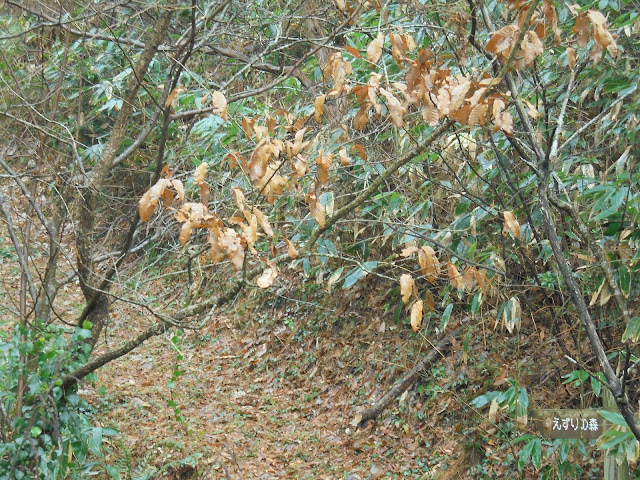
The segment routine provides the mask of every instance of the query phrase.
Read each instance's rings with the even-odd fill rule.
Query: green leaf
[[[448,324],[451,314],[453,308],[453,304],[451,303],[449,304],[448,304],[443,313],[441,322],[440,327],[441,332],[444,332]]]
[[[594,393],[597,397],[601,396],[602,389],[605,382],[604,376],[602,372],[598,372],[595,376],[593,376],[590,378],[592,389]]]
[[[479,396],[475,398],[471,401],[471,405],[476,408],[481,408],[486,405],[490,403],[502,393],[498,391],[491,391]]]
[[[88,440],[88,447],[90,451],[94,454],[98,456],[102,456],[101,448],[102,440],[102,428],[98,427],[94,427]]]
[[[606,410],[599,410],[599,412],[603,418],[616,425],[621,426],[627,427],[627,424],[623,416],[619,413]]]
[[[600,437],[601,439],[610,438],[599,446],[599,449],[604,450],[610,450],[612,449],[626,440],[635,439],[630,432],[622,432],[615,430],[610,430],[604,434]]]
[[[541,441],[539,438],[535,438],[530,440],[520,452],[518,462],[518,469],[522,470],[530,458],[535,468],[538,469],[540,465],[541,457]]]
[[[363,277],[365,272],[358,266],[350,271],[344,281],[343,286],[344,289],[348,288],[352,286],[356,283]]]
[[[630,340],[636,343],[640,338],[640,316],[635,316],[637,317],[633,317],[627,326],[624,333],[622,337],[622,341],[626,341]]]
[[[624,296],[627,297],[629,296],[631,288],[631,276],[629,271],[624,265],[620,265],[618,269],[620,288]]]

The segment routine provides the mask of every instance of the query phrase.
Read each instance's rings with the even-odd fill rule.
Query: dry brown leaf
[[[358,49],[350,46],[344,46],[345,50],[349,52],[349,53],[357,58],[362,58],[362,57]]]
[[[327,183],[329,178],[329,169],[332,163],[333,159],[333,155],[331,154],[324,155],[323,151],[321,148],[316,159],[316,163],[318,168],[317,173],[318,185],[323,185]]]
[[[308,193],[306,199],[309,206],[311,216],[316,220],[320,227],[324,227],[326,220],[326,214],[324,206],[317,201],[317,196],[313,193]]]
[[[288,250],[288,254],[290,258],[295,259],[298,257],[298,252],[293,243],[285,237],[285,240],[287,244]]]
[[[465,77],[461,77],[457,79],[459,83],[453,87],[450,91],[450,96],[451,98],[449,106],[449,111],[455,111],[462,106],[467,94],[471,87],[471,82]]]
[[[260,210],[254,207],[253,212],[256,216],[263,230],[268,237],[273,238],[274,232],[268,221],[267,216],[263,214]]]
[[[543,4],[542,9],[546,20],[549,25],[554,33],[555,40],[557,45],[560,45],[561,41],[561,31],[558,25],[558,19],[555,7],[552,4],[549,0],[543,0]]]
[[[403,249],[402,250],[400,254],[400,256],[404,258],[408,257],[414,253],[418,252],[418,247],[416,246],[410,246]]]
[[[503,236],[507,236],[510,232],[516,239],[520,238],[521,231],[520,230],[520,225],[515,217],[512,212],[508,211],[503,211],[504,220],[504,224],[502,232]]]
[[[455,265],[451,261],[447,265],[447,271],[450,282],[453,288],[459,288],[464,289],[464,284],[462,278]]]
[[[377,36],[369,45],[366,52],[367,60],[374,64],[378,62],[382,54],[382,50],[385,38],[383,33],[381,31]]]
[[[339,150],[339,154],[341,165],[342,166],[347,166],[351,163],[351,159],[348,155],[345,147],[344,147]]]
[[[542,43],[535,31],[528,31],[521,45],[521,49],[520,54],[514,65],[515,65],[516,69],[520,70],[531,65],[537,56],[542,54],[545,51]]]
[[[183,184],[180,180],[176,179],[170,180],[172,185],[176,191],[180,202],[184,202],[185,198],[185,190]]]
[[[594,10],[589,10],[587,15],[593,29],[594,51],[597,47],[598,50],[607,49],[614,58],[618,53],[618,48],[613,37],[606,27],[606,19],[602,13]]]
[[[268,261],[268,266],[257,279],[256,282],[259,288],[265,289],[270,287],[274,282],[278,274],[278,270],[276,265],[274,262]]]
[[[171,106],[174,110],[175,110],[177,102],[177,97],[180,93],[185,92],[187,88],[185,86],[181,86],[173,89],[169,95],[168,95],[166,100],[165,103],[165,107],[167,108]]]
[[[440,118],[440,114],[438,108],[433,102],[430,97],[427,96],[422,109],[421,112],[423,120],[430,126],[437,126],[438,122]]]
[[[319,124],[322,122],[322,118],[323,114],[325,99],[326,99],[326,95],[320,95],[314,98],[314,113],[316,122]]]
[[[466,289],[468,290],[472,289],[472,288],[476,282],[476,277],[475,275],[477,270],[473,267],[468,267],[462,276],[462,280],[464,284]]]
[[[484,103],[481,103],[472,108],[468,120],[468,125],[476,125],[481,126],[485,124],[486,118],[486,114],[488,110],[488,104]]]
[[[355,144],[354,143],[353,148],[358,154],[363,161],[367,161],[367,155],[365,147],[361,144]]]
[[[433,295],[431,291],[427,289],[426,293],[425,294],[424,306],[426,307],[426,311],[429,312],[434,312],[435,310],[435,300]]]
[[[508,56],[512,49],[518,36],[520,29],[517,25],[511,24],[502,28],[493,34],[487,45],[486,49],[491,52],[498,54],[504,57]]]
[[[577,34],[578,47],[584,48],[587,44],[589,39],[590,33],[590,23],[585,11],[577,16],[575,24],[573,28],[573,32]]]
[[[162,195],[163,202],[164,208],[165,206],[165,211],[168,210],[173,200],[175,195],[174,194],[170,189],[166,188],[165,189]]]
[[[513,133],[513,120],[511,115],[508,111],[504,111],[506,106],[503,100],[498,98],[494,101],[493,106],[493,115],[495,124],[494,131],[502,130],[506,135],[511,136]]]
[[[220,117],[225,121],[229,120],[228,119],[227,105],[227,101],[223,93],[219,91],[215,91],[212,95],[212,105],[213,109],[212,112]]]
[[[165,178],[161,178],[141,197],[138,203],[138,208],[140,219],[144,222],[148,221],[155,210],[160,198],[162,198],[164,192],[168,184],[170,184],[170,180]]]
[[[182,246],[184,246],[187,242],[191,234],[192,230],[192,226],[191,222],[187,221],[182,225],[179,236],[179,240]]]
[[[245,197],[240,187],[234,187],[232,190],[234,201],[235,202],[237,207],[242,211],[246,210],[247,208]]]
[[[205,181],[208,164],[207,162],[203,162],[195,169],[194,174],[194,181],[193,179],[194,185],[200,186],[198,185],[200,185]]]
[[[353,125],[356,130],[362,131],[366,125],[368,121],[368,113],[371,107],[371,103],[365,101],[360,107],[353,120]]]
[[[400,284],[402,300],[404,304],[407,304],[414,289],[415,284],[414,280],[412,276],[408,274],[402,274],[400,278]]]
[[[570,70],[574,70],[576,66],[576,52],[575,48],[569,47],[566,49],[568,65],[572,69]]]
[[[417,300],[413,305],[411,309],[410,320],[411,318],[411,326],[414,332],[416,332],[419,330],[422,323],[423,315],[423,304],[422,300]]]
[[[476,281],[480,287],[482,291],[482,292],[485,296],[488,292],[490,286],[490,282],[488,278],[483,271],[477,271],[477,269],[474,273]]]
[[[406,112],[406,108],[402,104],[392,93],[383,88],[380,88],[379,91],[386,99],[387,108],[390,114],[393,123],[399,128],[404,127],[404,120],[403,118]]]
[[[219,240],[221,246],[226,251],[227,257],[230,261],[235,271],[239,271],[243,266],[245,254],[241,243],[241,239],[238,235],[236,231],[231,228],[225,228],[223,234]]]
[[[439,275],[441,271],[438,259],[435,252],[432,247],[426,245],[421,247],[418,253],[418,260],[422,274],[426,275],[427,281],[434,282]]]

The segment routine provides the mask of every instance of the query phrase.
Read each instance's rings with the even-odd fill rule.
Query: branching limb
[[[422,372],[432,366],[438,360],[444,357],[449,350],[452,344],[452,339],[458,339],[466,329],[462,328],[458,328],[447,335],[435,345],[423,359],[411,370],[390,390],[370,407],[358,413],[355,419],[360,428],[365,428],[368,422],[377,418],[390,404],[413,384],[420,376]]]

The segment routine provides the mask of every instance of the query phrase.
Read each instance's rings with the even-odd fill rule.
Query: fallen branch
[[[389,405],[415,382],[423,370],[433,365],[440,357],[444,358],[445,354],[452,345],[451,338],[456,339],[461,335],[464,330],[461,326],[439,341],[419,363],[403,377],[401,381],[398,383],[381,398],[370,407],[358,413],[355,419],[359,428],[365,428],[370,420],[376,419]]]

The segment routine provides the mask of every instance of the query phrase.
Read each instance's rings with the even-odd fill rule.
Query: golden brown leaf
[[[614,58],[618,53],[618,48],[613,37],[606,27],[606,19],[601,12],[593,10],[589,10],[587,15],[593,29],[594,49],[607,49]]]
[[[261,211],[254,207],[253,211],[257,218],[263,230],[268,237],[273,238],[274,234],[273,230],[268,221],[268,218]]]
[[[414,280],[412,276],[408,274],[402,274],[400,278],[400,285],[402,300],[404,304],[407,304],[409,300],[415,286]]]
[[[172,185],[176,191],[180,202],[184,202],[185,198],[185,192],[183,184],[180,180],[176,179],[170,180]]]
[[[520,29],[517,25],[511,24],[502,28],[493,34],[486,47],[488,51],[498,54],[502,54],[502,56],[508,56],[514,45],[520,31]]]
[[[236,205],[241,211],[245,211],[247,208],[245,197],[240,187],[234,187],[232,190],[234,201]]]
[[[192,226],[191,222],[187,221],[187,222],[183,223],[180,231],[179,238],[180,243],[184,246],[187,242],[191,234],[192,230]]]
[[[226,251],[227,257],[230,261],[235,271],[239,271],[242,267],[244,262],[244,248],[242,247],[241,240],[236,231],[231,228],[225,228],[223,234],[220,238],[220,244],[225,251]]]
[[[185,92],[187,88],[185,86],[181,86],[173,89],[169,95],[168,95],[166,100],[165,103],[165,107],[167,108],[171,106],[175,111],[177,101],[177,97],[180,93]]]
[[[386,98],[387,108],[390,114],[393,123],[399,128],[404,127],[404,120],[403,118],[406,112],[406,108],[402,104],[392,93],[383,88],[378,89],[382,95]]]
[[[464,284],[461,276],[457,269],[456,265],[451,262],[447,263],[447,271],[450,282],[453,288],[459,288],[464,289]]]
[[[200,185],[205,181],[208,164],[207,162],[202,162],[196,169],[194,172],[194,181],[193,179],[194,184],[198,186]]]
[[[426,311],[429,312],[434,312],[435,310],[435,300],[433,295],[431,291],[427,289],[426,293],[425,294],[424,306],[426,307]]]
[[[278,270],[275,262],[267,261],[268,266],[257,279],[256,282],[258,286],[263,289],[269,288],[274,282],[278,274]]]
[[[502,233],[504,237],[510,232],[516,239],[520,237],[521,232],[519,223],[511,211],[503,211],[504,220],[504,224]]]
[[[421,247],[418,253],[418,261],[422,274],[426,275],[427,281],[434,282],[441,271],[438,259],[435,252],[432,247],[426,245]]]
[[[331,154],[324,155],[323,151],[321,148],[316,159],[316,163],[318,167],[317,173],[318,185],[323,185],[327,183],[329,178],[329,169],[332,163],[333,155]]]
[[[223,93],[219,91],[214,91],[212,95],[212,101],[213,113],[221,117],[224,121],[228,121],[227,101]]]
[[[219,236],[216,232],[220,232],[218,228],[211,228],[209,231],[209,242],[210,246],[211,258],[214,264],[222,261],[225,257],[224,249],[222,248]]]
[[[299,256],[297,250],[292,242],[285,237],[285,240],[287,244],[288,250],[288,254],[290,258],[295,259]]]
[[[410,256],[414,253],[418,252],[418,247],[416,246],[410,246],[403,249],[402,250],[400,254],[401,257],[405,258]]]
[[[351,160],[347,153],[346,148],[342,147],[339,151],[339,155],[341,163],[341,166],[348,166],[351,162]]]
[[[528,31],[521,45],[521,51],[514,65],[515,65],[516,69],[520,70],[531,65],[537,56],[542,54],[544,50],[543,44],[542,43],[535,31]]]
[[[356,130],[362,131],[366,125],[368,121],[368,112],[372,105],[368,102],[364,102],[360,107],[353,120],[353,125]]]
[[[174,194],[170,189],[166,188],[165,189],[162,195],[163,202],[164,208],[165,206],[165,212],[169,208],[174,198]]]
[[[470,113],[468,120],[468,125],[477,125],[481,126],[485,124],[486,118],[486,113],[488,110],[488,105],[485,103],[480,103],[474,107]]]
[[[170,182],[169,179],[161,178],[141,197],[138,203],[138,209],[140,218],[144,222],[148,221],[155,210],[159,200],[162,196],[166,187]]]
[[[208,205],[209,198],[210,194],[210,189],[209,185],[205,182],[204,182],[200,184],[200,193],[201,203],[204,205]]]
[[[367,156],[365,147],[361,144],[355,144],[354,143],[353,148],[357,152],[361,159],[365,161],[367,160]]]
[[[315,96],[314,105],[314,110],[315,120],[319,125],[322,121],[323,112],[326,95],[320,95],[316,97]]]
[[[384,35],[381,31],[377,36],[369,45],[366,52],[367,60],[374,64],[378,62],[382,54],[382,50],[384,42]]]
[[[414,332],[416,332],[419,330],[422,323],[423,315],[423,304],[422,300],[417,300],[413,305],[411,309],[410,319],[411,321],[411,326]]]
[[[549,0],[543,0],[543,5],[542,7],[545,18],[554,33],[555,40],[558,45],[561,43],[561,31],[558,25],[558,19],[555,7],[552,4]]]
[[[345,50],[349,52],[352,55],[357,58],[362,58],[362,57],[358,49],[350,46],[344,46]]]
[[[575,48],[569,47],[566,49],[568,65],[572,69],[570,70],[574,70],[576,66],[576,52]]]

